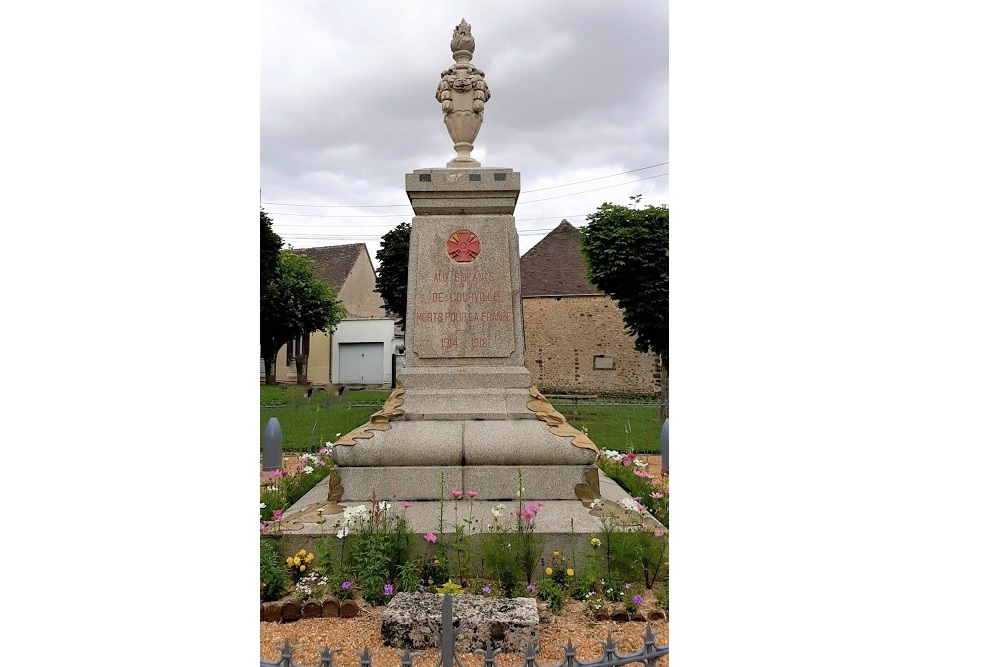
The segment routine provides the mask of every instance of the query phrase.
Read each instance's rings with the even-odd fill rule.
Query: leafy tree
[[[347,314],[343,304],[336,298],[333,288],[326,282],[314,276],[312,269],[312,261],[289,250],[281,250],[275,278],[262,289],[261,304],[260,347],[265,363],[266,384],[276,384],[275,367],[277,354],[283,344],[292,339],[301,336],[307,341],[310,332],[333,329]],[[296,361],[300,382],[303,378],[308,360],[308,346]]]
[[[669,212],[667,207],[648,205],[640,210],[641,195],[635,195],[629,206],[604,204],[594,213],[587,216],[588,224],[582,231],[582,245],[588,268],[588,279],[617,302],[623,313],[627,332],[635,337],[635,348],[641,352],[654,352],[660,356],[664,379],[661,383],[666,404],[669,336],[669,269]]]
[[[386,305],[386,309],[396,316],[401,327],[405,329],[408,271],[411,224],[406,221],[383,235],[380,249],[376,252],[376,258],[380,264],[376,277],[376,289]]]
[[[266,284],[270,283],[277,276],[279,256],[283,243],[281,237],[272,230],[272,221],[265,211],[260,209],[260,272],[261,294],[263,295]]]

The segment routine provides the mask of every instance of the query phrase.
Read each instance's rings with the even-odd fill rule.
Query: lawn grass
[[[376,412],[390,395],[387,390],[348,390],[339,398],[331,391],[317,389],[307,398],[303,387],[288,385],[268,386],[261,385],[260,431],[262,444],[264,428],[270,417],[277,417],[282,431],[282,447],[284,451],[316,452],[325,442],[337,440],[338,434],[344,434],[366,422],[372,413]],[[618,399],[609,398],[590,402],[581,401],[578,405],[557,400],[552,403],[575,428],[587,427],[590,438],[601,448],[627,452],[659,454],[660,423],[657,403],[623,402]]]
[[[574,407],[571,402],[553,401],[553,406],[562,413],[570,424],[579,429],[586,427],[590,438],[599,448],[627,452],[650,454],[659,454],[659,439],[662,423],[659,418],[659,408],[656,402],[624,402],[611,397],[590,403],[582,401]]]
[[[261,385],[260,431],[262,447],[264,427],[271,417],[276,417],[281,427],[283,451],[315,452],[327,442],[336,440],[339,436],[365,423],[372,414],[380,409],[390,392],[386,390],[348,390],[338,398],[333,391],[315,389],[311,397],[305,397],[304,387],[280,385],[274,386]]]

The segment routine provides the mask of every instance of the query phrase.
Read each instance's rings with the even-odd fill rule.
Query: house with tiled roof
[[[587,279],[587,268],[581,245],[581,232],[564,219],[560,224],[520,258],[520,267],[525,339],[525,364],[540,390],[547,393],[656,394],[660,388],[660,363],[657,354],[636,352],[633,337],[626,335],[622,312],[615,302]]]
[[[375,270],[365,243],[296,249],[296,253],[312,260],[314,274],[331,285],[349,315],[331,332],[318,331],[289,343],[278,352],[276,373],[279,381],[295,382],[297,378],[296,355],[303,351],[308,351],[306,378],[310,384],[351,384],[382,385],[390,382],[393,353],[396,345],[393,318],[387,317],[381,296],[375,291]]]

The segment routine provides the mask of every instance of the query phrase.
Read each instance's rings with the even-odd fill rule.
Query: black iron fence
[[[631,664],[639,664],[648,667],[655,667],[658,659],[669,654],[669,646],[655,644],[655,633],[648,622],[645,629],[643,649],[629,654],[618,654],[617,647],[619,641],[612,638],[609,631],[606,640],[600,642],[604,653],[601,658],[591,661],[576,660],[577,647],[569,640],[564,648],[564,658],[557,663],[547,665],[537,662],[537,646],[529,644],[519,651],[525,657],[518,667],[614,667]],[[442,617],[441,656],[435,667],[465,667],[457,657],[455,648],[452,595],[445,594],[442,606]],[[286,639],[283,644],[278,646],[280,654],[278,661],[260,660],[260,667],[307,667],[294,661],[292,656],[298,647],[292,647]],[[490,644],[474,652],[484,657],[482,667],[495,667],[497,653]],[[333,667],[333,656],[343,649],[325,647],[318,651],[320,658],[319,667]],[[412,667],[413,658],[424,654],[405,649],[398,653],[401,667]],[[366,646],[363,651],[356,651],[360,667],[370,667],[375,654]]]

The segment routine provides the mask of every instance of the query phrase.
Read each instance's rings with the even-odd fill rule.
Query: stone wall
[[[609,296],[534,297],[523,298],[526,349],[525,364],[539,389],[547,393],[654,394],[659,392],[659,358],[652,353],[640,354],[634,349],[634,338],[626,335],[621,311]]]

